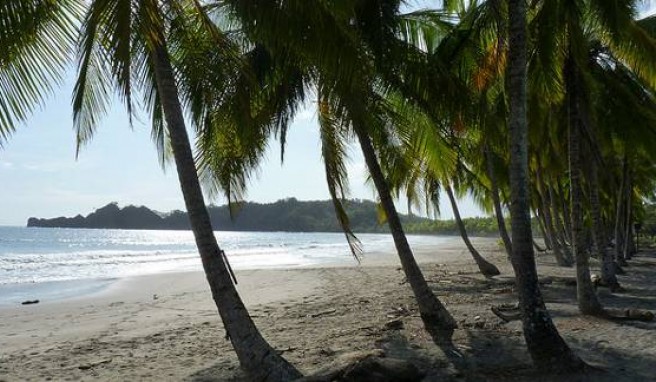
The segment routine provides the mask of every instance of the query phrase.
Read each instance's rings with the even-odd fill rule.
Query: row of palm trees
[[[353,140],[359,144],[424,325],[437,342],[448,345],[457,323],[425,280],[407,241],[393,200],[403,192],[410,202],[435,208],[444,189],[457,215],[456,194],[469,193],[498,218],[499,232],[515,272],[526,344],[537,367],[565,371],[581,369],[584,364],[559,336],[541,297],[535,263],[531,213],[536,216],[547,245],[562,266],[576,264],[578,303],[582,314],[605,314],[590,283],[589,254],[603,259],[603,281],[617,291],[616,269],[631,254],[631,224],[641,212],[640,201],[654,191],[653,157],[656,120],[656,47],[654,18],[636,21],[636,1],[569,0],[533,2],[528,6],[524,0],[444,1],[442,8],[403,13],[401,1],[373,0],[344,1],[304,0],[269,1],[129,0],[4,0],[0,10],[0,130],[3,141],[56,84],[68,62],[77,60],[78,76],[73,96],[74,121],[80,146],[90,139],[114,95],[118,94],[131,116],[144,108],[152,118],[153,138],[163,158],[173,158],[205,273],[224,326],[245,371],[255,380],[292,380],[302,375],[264,340],[251,319],[232,282],[227,261],[212,232],[202,190],[223,191],[230,201],[239,201],[271,138],[280,140],[284,150],[286,132],[296,112],[305,102],[316,101],[326,178],[338,218],[355,257],[361,251],[341,202],[347,194],[346,145]],[[491,277],[500,271],[474,250],[462,225],[462,235],[482,273]],[[506,232],[503,207],[509,207],[511,235]],[[188,123],[197,142],[195,151],[190,143]],[[614,236],[614,252],[606,249]]]

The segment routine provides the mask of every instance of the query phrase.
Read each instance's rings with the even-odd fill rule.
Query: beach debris
[[[336,352],[334,349],[330,348],[323,348],[319,350],[319,354],[326,356],[333,356],[337,353]]]
[[[38,300],[28,300],[21,302],[21,305],[26,305],[37,304],[41,301],[37,299]]]
[[[282,354],[288,352],[292,352],[298,349],[298,347],[290,347],[292,346],[282,349],[278,349],[275,351],[279,354]]]
[[[507,323],[512,321],[521,319],[521,315],[518,304],[503,304],[491,307],[491,311],[497,316]]]
[[[648,310],[636,309],[618,309],[608,308],[604,310],[609,317],[609,318],[617,320],[625,320],[642,321],[646,322],[653,321],[655,317],[654,313]]]
[[[315,318],[330,314],[335,313],[337,309],[333,308],[331,309],[330,309],[322,311],[315,313],[309,315],[309,317]]]
[[[406,307],[400,306],[396,308],[395,308],[391,311],[387,312],[386,316],[389,318],[394,318],[406,316],[412,315],[411,314],[410,310]]]
[[[153,300],[157,300],[159,298],[157,294],[153,294]]]
[[[108,363],[112,362],[112,361],[111,357],[107,359],[103,359],[92,362],[78,366],[78,369],[83,370],[88,370],[97,366]]]
[[[385,330],[400,330],[404,328],[404,324],[402,320],[400,319],[394,319],[387,322],[386,322],[384,326]]]
[[[385,357],[383,353],[379,355],[373,354],[363,354],[359,352],[350,353],[342,357],[330,366],[321,370],[313,375],[308,376],[296,381],[299,382],[326,382],[331,381],[350,382],[361,381],[392,382],[417,381],[422,379],[424,375],[414,364],[406,360],[390,357]]]

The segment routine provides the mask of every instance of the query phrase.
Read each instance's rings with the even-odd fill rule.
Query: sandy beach
[[[481,276],[460,240],[454,240],[434,251],[423,250],[416,255],[431,286],[460,324],[453,338],[462,361],[452,362],[453,355],[445,355],[422,328],[409,286],[405,282],[394,252],[368,254],[360,266],[330,266],[276,270],[253,270],[237,272],[239,290],[258,326],[269,342],[304,373],[312,373],[359,353],[376,352],[413,361],[426,375],[425,381],[464,380],[498,381],[515,380],[565,380],[561,377],[538,374],[532,369],[518,321],[506,323],[489,311],[492,305],[516,302],[512,281],[512,270],[495,239],[476,238],[474,243],[482,254],[501,269],[502,275],[491,280]],[[0,381],[144,380],[245,381],[221,323],[201,272],[159,274],[118,279],[101,291],[71,299],[0,308]],[[656,379],[656,322],[616,322],[580,316],[577,311],[574,286],[567,282],[574,278],[574,268],[557,268],[551,255],[538,255],[538,261],[546,302],[564,339],[589,363],[603,370],[595,374],[594,380],[623,381],[650,381]],[[599,291],[603,303],[609,307],[656,309],[656,255],[640,253],[620,281],[627,291],[611,296],[605,288]],[[402,321],[402,328],[389,329],[385,323],[397,319]],[[599,266],[593,261],[593,273]]]

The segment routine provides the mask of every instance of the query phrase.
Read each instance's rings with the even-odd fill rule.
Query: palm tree
[[[580,311],[584,314],[599,315],[603,314],[603,309],[598,299],[590,278],[589,256],[584,249],[585,246],[582,233],[583,216],[582,201],[582,186],[581,181],[582,169],[581,146],[581,115],[580,94],[581,80],[573,57],[569,56],[565,64],[565,76],[569,118],[568,134],[569,138],[570,188],[572,227],[572,243],[576,261],[577,279],[577,299]]]
[[[560,336],[547,310],[539,287],[532,243],[532,238],[528,189],[527,116],[526,108],[527,52],[526,2],[522,0],[508,0],[509,28],[509,50],[507,76],[510,105],[509,123],[510,133],[511,228],[512,233],[513,253],[511,260],[516,276],[525,339],[532,358],[538,367],[553,370],[580,370],[584,365],[580,358],[575,355]]]
[[[256,4],[238,1],[224,3],[236,20],[245,36],[266,51],[267,59],[261,62],[261,72],[266,74],[260,80],[262,85],[247,95],[252,99],[250,115],[269,115],[248,123],[252,128],[268,132],[260,135],[278,134],[283,144],[288,122],[299,103],[308,98],[307,89],[318,89],[318,111],[322,141],[322,154],[327,173],[326,177],[339,221],[344,228],[353,252],[357,254],[357,242],[348,228],[348,220],[339,200],[346,190],[343,161],[344,152],[341,139],[355,137],[359,143],[386,216],[404,272],[416,298],[421,316],[427,329],[440,341],[448,341],[457,324],[430,288],[413,256],[394,205],[388,182],[380,167],[379,151],[386,146],[389,130],[389,116],[378,97],[380,81],[371,61],[376,59],[376,45],[388,40],[396,40],[396,35],[392,33],[399,4],[392,4],[375,12],[367,6],[378,7],[382,4],[363,2],[348,3],[327,7],[302,1]],[[289,79],[279,73],[294,73],[291,87],[285,85]],[[221,174],[222,168],[210,166],[209,174]],[[236,112],[229,124],[241,118]],[[213,140],[217,148],[226,143]],[[268,89],[286,89],[276,94]],[[219,182],[225,184],[230,176]],[[228,108],[229,100],[221,107]]]
[[[37,0],[33,1],[13,0],[5,0],[0,5],[0,66],[0,127],[0,147],[14,130],[17,124],[24,121],[36,105],[40,103],[61,77],[63,71],[70,58],[75,38],[75,20],[82,10],[80,0]]]
[[[214,49],[220,47],[224,49],[220,54],[232,55],[231,42],[209,23],[195,1],[151,1],[91,2],[84,18],[81,30],[79,72],[74,94],[74,116],[78,132],[79,142],[83,143],[92,136],[98,116],[104,111],[112,86],[116,88],[132,114],[132,95],[140,90],[146,93],[146,103],[153,108],[154,125],[157,129],[165,125],[192,229],[209,285],[227,334],[233,345],[243,368],[253,380],[284,381],[300,377],[300,373],[280,356],[263,338],[255,326],[236,290],[227,267],[227,260],[214,235],[201,188],[186,128],[179,86],[171,52],[178,54],[185,46],[178,45],[175,33],[168,32],[204,34],[200,37],[214,42]],[[184,30],[191,17],[191,25],[204,26],[193,30]],[[211,65],[217,62],[200,62]],[[199,47],[187,46],[192,50]]]
[[[455,220],[463,240],[482,274],[486,276],[495,276],[500,274],[498,268],[483,258],[474,247],[469,239],[465,226],[461,218],[457,204],[457,202],[452,189],[448,183],[444,187],[451,204]]]
[[[494,166],[494,157],[489,145],[486,144],[484,148],[486,169],[487,171],[487,175],[490,181],[490,192],[492,198],[500,236],[504,244],[504,247],[509,258],[512,253],[512,243],[506,227],[505,219],[501,205],[499,187]]]

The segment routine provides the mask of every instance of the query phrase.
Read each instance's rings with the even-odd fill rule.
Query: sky
[[[76,161],[75,154],[75,136],[70,102],[74,75],[71,71],[62,85],[24,125],[20,126],[0,151],[0,225],[25,225],[28,217],[48,217],[85,215],[110,202],[117,202],[121,205],[143,205],[162,212],[185,208],[173,164],[164,171],[159,165],[156,149],[150,138],[148,119],[145,114],[140,115],[131,128],[124,107],[116,102],[97,130],[93,139],[83,147]],[[272,141],[263,164],[248,189],[246,200],[266,203],[289,197],[295,197],[300,200],[329,199],[321,158],[316,114],[310,106],[299,112],[290,129],[284,163],[280,163],[280,149],[278,141]],[[366,172],[363,158],[352,145],[349,159],[350,197],[375,200],[375,193],[371,185],[365,185]],[[465,217],[481,214],[469,200],[465,200],[462,207]],[[225,204],[225,198],[221,195],[206,201],[217,204]],[[451,218],[450,208],[444,204],[442,218]],[[402,212],[408,211],[403,201],[399,205]]]
[[[0,225],[25,225],[28,217],[48,217],[85,215],[110,202],[117,202],[121,205],[143,205],[162,212],[185,208],[173,165],[164,172],[159,165],[155,148],[150,139],[147,115],[143,114],[131,129],[124,107],[117,101],[101,123],[93,140],[83,148],[76,161],[75,154],[75,135],[73,130],[71,96],[74,80],[72,69],[61,85],[26,122],[20,126],[0,151]],[[272,142],[258,174],[249,186],[247,200],[266,203],[289,197],[305,200],[329,199],[321,158],[316,114],[310,105],[297,115],[289,133],[284,165],[280,163],[280,151],[278,142]],[[366,171],[363,159],[356,146],[351,146],[349,168],[351,198],[376,199],[372,186],[365,184]],[[484,215],[468,197],[460,201],[461,213],[464,217]],[[451,210],[442,197],[441,218],[452,218]],[[652,1],[640,10],[645,14],[653,14],[656,9],[656,2]],[[206,201],[217,204],[225,203],[224,197],[220,196]],[[405,202],[398,202],[400,212],[406,212]]]

